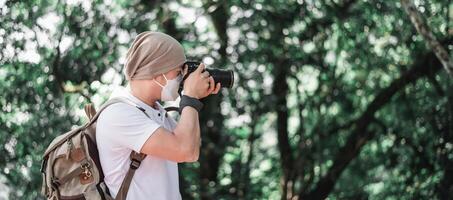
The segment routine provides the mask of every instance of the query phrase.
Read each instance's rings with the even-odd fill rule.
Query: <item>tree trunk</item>
[[[280,60],[274,63],[274,70],[276,74],[273,86],[273,93],[276,98],[276,102],[274,106],[277,113],[277,129],[278,147],[280,154],[281,160],[281,164],[283,175],[281,182],[282,192],[282,199],[286,199],[292,196],[292,192],[288,190],[293,187],[291,181],[291,175],[293,172],[294,160],[293,160],[291,147],[289,142],[288,131],[288,116],[287,99],[287,95],[289,91],[287,80],[286,80],[288,71],[290,64],[289,60]]]
[[[207,112],[200,115],[200,122],[201,130],[203,130],[203,144],[201,149],[199,175],[200,173],[200,193],[201,199],[215,199],[216,195],[217,189],[212,189],[212,185],[216,188],[218,185],[217,175],[226,146],[226,137],[222,133],[224,121],[224,117],[220,112],[220,104],[224,96],[220,93],[214,96],[210,96],[203,101],[205,104],[204,110]],[[220,60],[215,61],[213,66],[226,66],[227,60],[226,48],[228,43],[227,30],[227,22],[229,17],[227,8],[225,4],[227,2],[208,2],[203,6],[207,12],[208,8],[213,5],[218,7],[210,13],[208,13],[213,23],[221,45],[221,47],[217,50],[220,55]]]

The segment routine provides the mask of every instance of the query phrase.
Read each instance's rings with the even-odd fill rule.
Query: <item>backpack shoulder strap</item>
[[[148,117],[148,114],[146,114],[145,110],[130,100],[124,97],[114,97],[103,104],[97,113],[95,113],[95,115],[91,117],[89,122],[88,122],[86,126],[89,126],[95,122],[96,122],[99,116],[102,112],[106,108],[111,105],[117,103],[126,103],[132,106],[137,108],[147,115]]]
[[[146,156],[146,155],[142,153],[138,153],[134,151],[132,151],[130,155],[130,161],[131,159],[130,167],[121,185],[115,198],[115,200],[126,200],[127,194],[133,177],[135,173],[136,169],[138,169],[141,163]]]
[[[132,151],[130,155],[130,161],[131,159],[130,167],[126,175],[116,196],[115,200],[125,200],[133,177],[136,171],[146,156],[146,154],[140,153],[133,151]],[[143,112],[149,119],[151,117],[146,113],[144,109],[135,103],[128,99],[124,97],[114,97],[102,105],[98,112],[93,115],[92,114],[90,118],[90,122],[86,124],[88,126],[92,124],[97,121],[97,119],[102,111],[109,106],[116,103],[125,103],[137,108]],[[85,111],[87,111],[91,114],[93,113],[91,109],[92,108],[86,108],[89,109]]]

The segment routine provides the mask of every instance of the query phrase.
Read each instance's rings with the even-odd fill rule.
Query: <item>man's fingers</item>
[[[215,83],[213,77],[210,77],[209,80],[209,85],[208,94],[212,93],[214,91],[215,87]]]
[[[183,76],[185,76],[188,72],[188,67],[186,63],[183,68]]]
[[[212,93],[212,94],[216,94],[220,91],[221,87],[220,81],[218,84],[217,82],[216,88]]]
[[[199,74],[201,74],[205,68],[205,66],[202,62],[198,67],[195,72]]]
[[[208,78],[210,75],[208,71],[206,71],[202,73],[202,77],[204,78]]]

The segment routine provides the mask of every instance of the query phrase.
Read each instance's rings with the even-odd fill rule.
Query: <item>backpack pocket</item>
[[[67,141],[53,151],[53,159],[52,157],[53,162],[51,166],[52,174],[52,181],[54,188],[62,199],[76,199],[83,198],[83,192],[87,190],[91,184],[95,184],[95,178],[93,172],[93,164],[87,156],[87,152],[83,147],[83,143],[81,137],[79,137],[83,134],[79,134],[67,139]]]

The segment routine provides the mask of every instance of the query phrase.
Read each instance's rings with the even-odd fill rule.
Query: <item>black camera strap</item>
[[[173,111],[178,111],[179,113],[179,107],[167,107],[164,109],[168,112]]]

